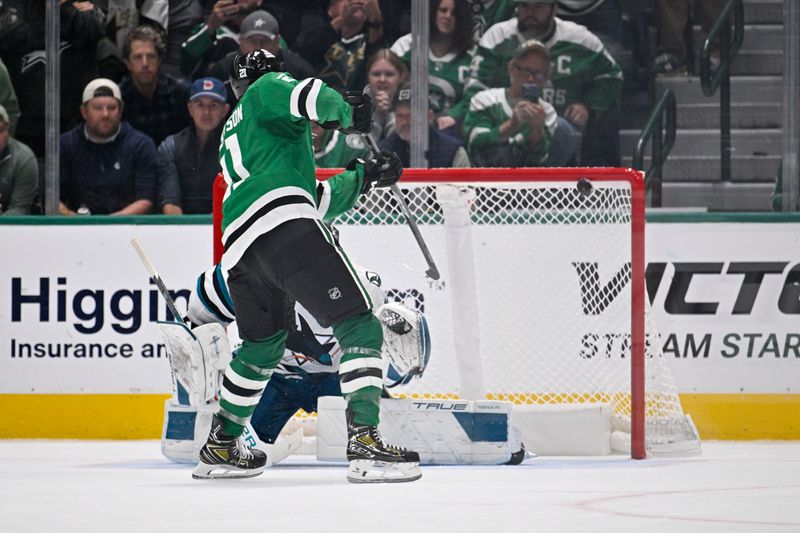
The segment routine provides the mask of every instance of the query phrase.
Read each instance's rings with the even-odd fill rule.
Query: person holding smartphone
[[[467,140],[471,159],[478,166],[518,167],[565,166],[572,164],[576,149],[575,129],[564,118],[558,117],[554,108],[543,96],[543,91],[550,88],[550,58],[548,50],[539,40],[531,39],[520,45],[507,65],[510,82],[510,87],[488,89],[478,92],[472,99],[464,123],[464,135]]]

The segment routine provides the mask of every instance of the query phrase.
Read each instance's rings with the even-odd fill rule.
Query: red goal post
[[[645,189],[642,173],[631,169],[611,168],[546,168],[526,169],[471,168],[467,169],[405,169],[400,184],[442,274],[442,282],[416,280],[421,284],[428,283],[430,293],[455,290],[447,274],[453,275],[452,264],[462,262],[459,254],[441,262],[445,246],[437,235],[447,230],[439,200],[447,194],[466,198],[466,210],[472,213],[483,209],[487,218],[478,222],[487,226],[483,244],[505,229],[532,231],[541,223],[558,226],[565,235],[581,233],[591,224],[601,225],[624,210],[622,223],[614,219],[614,227],[623,226],[628,242],[621,245],[622,261],[629,264],[622,277],[629,283],[630,302],[626,313],[630,318],[629,341],[622,341],[622,350],[629,350],[630,375],[625,410],[630,420],[630,455],[636,459],[644,458],[649,448],[646,444],[646,418],[652,410],[645,399],[646,314],[645,271]],[[369,268],[393,270],[392,263],[406,262],[424,265],[421,253],[412,244],[411,234],[390,195],[379,190],[362,199],[350,215],[338,219],[337,227],[370,227],[352,238],[343,231],[342,245],[355,262],[364,262]],[[214,257],[217,262],[222,255],[221,232],[221,205],[226,185],[219,175],[215,183],[214,196]],[[491,385],[486,385],[486,398],[511,400],[517,403],[547,403],[552,400],[541,400],[542,393],[495,392]],[[413,388],[406,392],[413,397],[454,397],[464,390],[463,380],[458,392],[448,383],[431,393]],[[444,336],[462,337],[451,330],[443,334],[431,323],[433,350],[431,367],[437,360],[437,338],[441,347]],[[557,402],[574,403],[576,396],[597,397],[591,385],[588,390],[563,395]],[[403,264],[399,274],[415,271],[410,276],[423,277],[424,268]],[[323,180],[337,174],[339,169],[319,169],[317,178]],[[386,287],[392,287],[397,276],[379,271]],[[378,240],[394,243],[384,252],[374,245],[374,236],[381,236]],[[461,372],[463,362],[449,363],[446,373]],[[373,266],[372,259],[384,253],[388,259],[380,266]],[[594,197],[610,201],[608,206],[586,203]],[[373,241],[373,246],[363,253],[357,248],[365,241]],[[514,247],[514,233],[499,239],[508,241],[507,246]],[[511,277],[524,276],[527,268],[524,264]],[[409,296],[395,292],[395,300]],[[562,226],[578,228],[564,233]],[[382,237],[391,225],[391,236]],[[574,218],[593,216],[593,221]],[[558,372],[569,375],[572,370],[566,369]],[[489,289],[483,287],[478,289],[488,295]],[[523,346],[528,341],[521,339],[518,346]],[[551,370],[537,370],[538,375]],[[536,251],[547,252],[546,246]],[[350,255],[354,247],[357,257]],[[513,365],[507,374],[515,372]]]

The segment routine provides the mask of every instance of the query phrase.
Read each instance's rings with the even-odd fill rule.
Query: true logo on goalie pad
[[[422,464],[505,464],[521,447],[519,432],[510,422],[512,403],[497,401],[417,401],[409,399],[381,399],[379,430],[386,441],[419,452]],[[340,397],[320,397],[318,401],[317,446],[317,459],[323,461],[339,461],[344,460],[347,442],[345,414],[346,401]]]

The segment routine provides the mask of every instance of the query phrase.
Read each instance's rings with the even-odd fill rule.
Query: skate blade
[[[265,467],[261,467],[256,469],[242,469],[226,465],[209,465],[201,462],[196,467],[192,474],[193,479],[223,479],[246,478],[250,478],[258,476],[262,474]]]
[[[347,476],[348,481],[352,483],[398,483],[415,481],[421,478],[422,474],[418,463],[392,463],[370,460],[354,460],[350,461]]]

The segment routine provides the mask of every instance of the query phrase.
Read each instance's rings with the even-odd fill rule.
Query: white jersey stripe
[[[374,368],[383,369],[383,359],[372,357],[363,357],[349,360],[340,364],[339,373],[343,374],[357,370],[367,368]]]
[[[292,116],[299,118],[304,118],[300,111],[299,106],[299,98],[301,93],[306,86],[314,80],[314,78],[310,78],[299,83],[294,87],[290,96],[290,112]]]
[[[341,383],[341,390],[342,394],[348,394],[364,388],[370,386],[378,388],[382,388],[383,382],[381,378],[373,376],[367,376],[344,383]]]
[[[241,258],[246,250],[257,238],[285,222],[295,219],[306,219],[319,220],[319,215],[313,205],[305,204],[288,204],[275,209],[252,224],[225,252],[222,259],[223,268],[229,270],[235,266]]]
[[[234,232],[235,232],[252,217],[258,211],[267,204],[281,197],[298,195],[306,197],[311,205],[317,205],[313,197],[303,188],[292,186],[288,186],[275,189],[262,196],[255,201],[239,216],[228,225],[223,235],[223,242],[226,242]]]
[[[323,189],[323,192],[319,200],[319,204],[317,210],[320,216],[320,217],[324,218],[330,206],[331,198],[332,198],[330,185],[325,181],[320,183]]]
[[[226,389],[225,389],[223,385],[222,394],[222,399],[223,399],[233,404],[238,406],[245,407],[253,406],[258,404],[261,398],[261,393],[255,396],[249,397],[241,396],[237,395]]]
[[[266,383],[266,380],[255,380],[247,378],[240,375],[229,366],[225,373],[225,377],[236,386],[246,389],[255,391],[263,389]]]
[[[319,119],[318,115],[316,102],[321,88],[322,88],[322,81],[318,79],[314,78],[311,83],[312,83],[311,89],[306,100],[306,109],[308,117],[311,120],[317,121]]]

